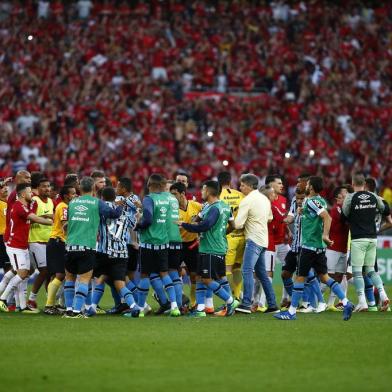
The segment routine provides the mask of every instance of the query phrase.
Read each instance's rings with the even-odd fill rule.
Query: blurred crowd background
[[[378,179],[381,193],[391,203],[392,196],[392,1],[260,1],[256,0],[208,1],[26,1],[0,2],[0,177],[12,176],[19,169],[42,170],[59,185],[68,171],[89,174],[94,169],[101,169],[114,177],[128,175],[133,177],[135,192],[140,192],[150,172],[162,172],[171,179],[178,170],[190,173],[193,188],[223,169],[231,170],[234,178],[249,170],[262,177],[271,172],[284,174],[287,188],[292,191],[298,175],[305,171],[324,176],[327,186],[327,198],[336,184],[349,181],[352,171],[360,170]]]

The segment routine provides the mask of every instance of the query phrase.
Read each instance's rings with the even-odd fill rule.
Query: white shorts
[[[287,255],[290,250],[290,246],[287,244],[281,243],[283,244],[280,244],[276,245],[276,258],[279,263],[283,266],[285,263],[285,259]]]
[[[12,267],[15,271],[23,269],[24,270],[30,270],[30,258],[28,249],[24,249],[14,248],[7,246],[6,249],[9,258],[11,263]]]
[[[276,258],[276,252],[275,252],[267,250],[265,252],[265,263],[266,271],[268,272],[272,272],[275,270]]]
[[[346,273],[347,269],[347,254],[342,252],[338,252],[333,250],[328,249],[327,248],[326,253],[328,272],[329,274],[338,273],[342,273],[342,274]]]
[[[31,261],[32,265],[37,269],[47,267],[46,252],[46,244],[36,243],[30,243],[29,245]]]

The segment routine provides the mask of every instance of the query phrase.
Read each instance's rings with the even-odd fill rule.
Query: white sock
[[[19,283],[23,280],[19,275],[15,275],[9,282],[6,288],[0,298],[0,300],[5,301],[8,297],[11,291],[15,289]]]
[[[379,294],[380,296],[380,300],[383,301],[387,300],[388,298],[387,296],[384,288],[380,289],[378,289]]]
[[[233,298],[231,295],[226,302],[226,304],[231,304],[233,302]]]
[[[171,302],[170,306],[171,304],[171,310],[178,308],[177,302],[175,301],[173,302]]]
[[[19,305],[20,309],[25,309],[26,307],[26,299],[28,280],[29,279],[28,277],[22,281],[17,287],[17,294],[19,301]]]
[[[335,302],[336,296],[332,291],[331,292],[328,299],[327,305],[329,306],[333,306]]]
[[[16,289],[15,289],[14,293],[12,294],[14,294],[11,302],[9,303],[13,303],[12,301],[16,302],[15,303],[15,307],[20,309],[20,304],[19,295]],[[8,299],[7,301],[7,305],[9,305]]]
[[[4,275],[1,281],[0,286],[0,295],[3,294],[3,293],[7,286],[9,282],[15,275],[13,271],[11,270],[4,274]]]
[[[266,306],[266,296],[264,290],[260,289],[262,290],[261,293],[259,301],[259,306],[264,307]]]
[[[214,307],[213,300],[213,298],[211,297],[207,298],[205,300],[205,307],[211,308]]]
[[[290,305],[288,312],[292,315],[296,314],[296,308],[294,306]]]
[[[272,285],[273,278],[269,276],[268,278]]]
[[[204,311],[205,309],[205,305],[203,304],[198,304],[197,307],[197,311]]]
[[[97,308],[97,304],[93,303],[90,305],[90,309],[91,307],[95,312]]]
[[[343,306],[346,306],[348,302],[348,299],[345,297],[342,301]],[[365,302],[366,304],[366,299]]]
[[[348,284],[346,277],[347,276],[344,276],[342,282],[340,284],[343,291],[345,295],[346,296],[347,296],[347,292]]]
[[[282,290],[282,301],[280,302],[283,302],[283,300],[288,300],[289,298],[289,296],[287,291],[283,285]]]
[[[11,290],[10,293],[7,298],[7,305],[10,305],[15,304],[15,306],[17,301],[18,295],[16,293],[16,288],[15,288]],[[19,301],[18,302],[19,304]]]
[[[37,294],[36,294],[32,292],[30,292],[29,299],[29,301],[36,301],[37,297]]]
[[[302,306],[306,308],[309,306],[309,302],[302,302]]]

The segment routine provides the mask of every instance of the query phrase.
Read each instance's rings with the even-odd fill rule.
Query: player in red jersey
[[[273,174],[266,177],[266,185],[270,185],[275,191],[276,197],[271,203],[274,220],[273,218],[275,228],[274,232],[275,252],[275,260],[280,262],[283,267],[284,261],[290,249],[289,244],[285,241],[286,235],[291,239],[291,233],[287,225],[284,220],[287,216],[287,199],[283,195],[284,188],[281,176],[277,174]],[[282,299],[281,303],[285,303],[288,301],[289,295],[283,287]],[[273,270],[269,276],[273,277]]]
[[[26,306],[26,293],[27,285],[30,269],[30,260],[28,248],[28,241],[30,225],[30,221],[45,225],[52,225],[52,220],[39,217],[31,212],[30,207],[30,203],[32,199],[32,192],[29,184],[18,184],[16,188],[17,201],[14,202],[10,215],[9,226],[9,234],[7,242],[7,252],[13,268],[17,273],[10,281],[0,297],[0,311],[8,312],[6,300],[11,292],[16,289],[18,294],[20,307],[22,313],[32,313],[33,311]]]
[[[330,215],[332,219],[330,231],[330,238],[332,242],[326,251],[327,264],[328,268],[328,274],[339,283],[341,283],[344,275],[347,271],[347,250],[349,231],[349,227],[346,223],[342,211],[343,200],[348,192],[348,186],[339,186],[334,191],[334,197],[335,203],[330,211]],[[327,310],[334,311],[338,310],[334,305],[336,297],[331,291],[327,304]]]

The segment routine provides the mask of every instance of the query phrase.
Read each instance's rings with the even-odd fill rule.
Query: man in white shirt
[[[242,313],[251,313],[251,304],[254,285],[253,276],[253,270],[261,283],[265,292],[268,304],[268,308],[266,312],[273,312],[277,310],[276,300],[272,285],[268,277],[265,267],[265,251],[268,245],[268,222],[273,219],[271,204],[268,198],[257,190],[259,181],[258,177],[252,174],[246,174],[240,177],[240,190],[246,196],[240,203],[237,216],[236,217],[234,223],[236,229],[244,228],[246,243],[242,266],[243,282],[243,295],[242,304],[235,310]]]

